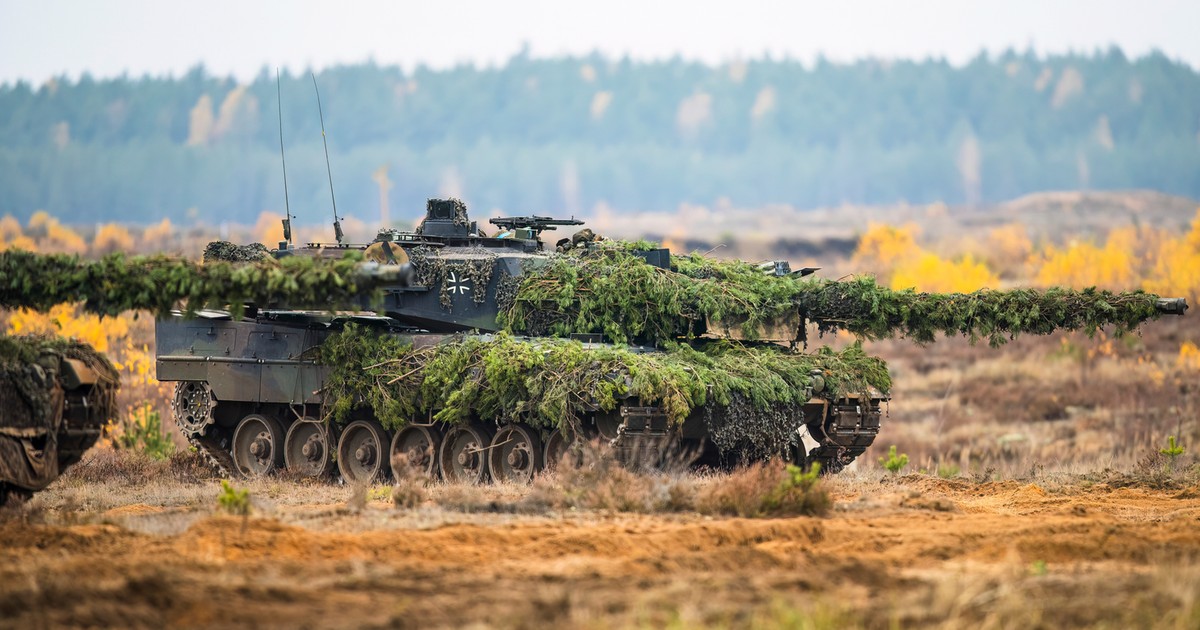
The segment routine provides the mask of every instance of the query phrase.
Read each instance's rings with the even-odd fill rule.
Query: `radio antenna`
[[[333,210],[335,237],[338,244],[342,243],[344,236],[336,209],[336,202],[334,194],[327,142],[325,130],[323,122],[323,113],[319,95],[319,91],[315,77],[315,73],[310,73],[314,84],[314,89],[317,99],[324,147],[327,166],[327,172],[329,180]]]
[[[283,180],[285,192],[285,204],[286,218],[282,220],[284,240],[290,246],[292,243],[290,204],[288,196],[287,180],[286,175],[286,162],[284,152],[284,148],[282,120],[280,76],[279,69],[277,67],[277,108],[279,127],[279,132],[281,155],[281,160],[283,171]]]

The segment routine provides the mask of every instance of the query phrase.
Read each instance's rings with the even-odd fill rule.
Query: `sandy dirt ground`
[[[78,626],[137,627],[699,627],[1200,627],[1200,489],[1188,484],[1168,488],[1132,487],[1091,475],[1049,476],[1033,481],[977,481],[920,476],[863,475],[835,479],[827,484],[836,502],[831,516],[776,519],[719,518],[690,514],[461,512],[431,502],[410,511],[394,508],[381,487],[356,506],[346,501],[347,488],[277,482],[252,488],[258,507],[249,519],[216,514],[217,483],[208,479],[179,488],[115,484],[85,486],[67,479],[0,519],[0,626],[27,628]]]

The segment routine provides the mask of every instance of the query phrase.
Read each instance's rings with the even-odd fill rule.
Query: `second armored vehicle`
[[[118,386],[118,373],[104,357],[85,344],[71,340],[31,336],[0,336],[0,422],[0,506],[12,498],[26,498],[55,480],[61,472],[79,460],[83,453],[95,443],[116,411],[115,396]]]

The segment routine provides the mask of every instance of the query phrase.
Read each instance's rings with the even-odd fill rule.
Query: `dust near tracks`
[[[1051,489],[1025,482],[978,483],[913,476],[893,482],[833,482],[837,508],[830,518],[716,519],[692,515],[569,514],[565,515],[460,514],[433,507],[399,513],[380,500],[355,513],[335,504],[274,507],[270,517],[216,517],[208,507],[160,507],[131,500],[74,525],[65,512],[41,525],[17,513],[0,522],[0,625],[16,627],[82,626],[313,627],[545,626],[782,625],[806,620],[821,626],[954,625],[1195,627],[1200,618],[1200,495],[1196,488],[1161,490],[1072,483]]]

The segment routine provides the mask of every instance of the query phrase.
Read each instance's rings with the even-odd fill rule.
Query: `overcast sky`
[[[526,44],[536,57],[595,52],[650,60],[675,55],[715,63],[770,54],[810,61],[819,53],[836,61],[868,56],[918,58],[938,55],[960,64],[979,52],[1031,47],[1039,52],[1089,51],[1117,44],[1133,57],[1157,50],[1200,68],[1200,0],[1110,0],[866,0],[813,2],[764,0],[656,2],[652,0],[589,0],[585,2],[522,0],[439,0],[416,2],[301,0],[177,2],[162,0],[0,0],[0,83],[22,79],[36,83],[64,73],[73,78],[86,71],[97,77],[180,74],[202,61],[211,73],[251,79],[265,66],[299,70],[373,59],[380,64],[447,66],[464,61],[488,66],[502,63]]]

